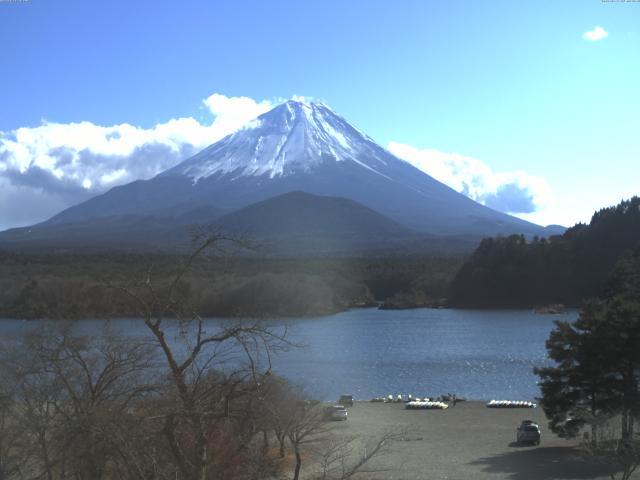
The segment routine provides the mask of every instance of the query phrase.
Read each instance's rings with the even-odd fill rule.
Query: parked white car
[[[518,444],[527,443],[531,443],[536,445],[540,444],[541,437],[541,433],[538,425],[534,422],[530,420],[524,420],[521,424],[517,429],[517,433],[516,440]]]

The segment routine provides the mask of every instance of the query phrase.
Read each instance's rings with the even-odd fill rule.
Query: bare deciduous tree
[[[206,238],[184,262],[169,283],[155,282],[151,267],[140,282],[112,286],[135,302],[146,334],[115,335],[109,328],[84,336],[72,323],[48,322],[12,342],[7,340],[0,354],[0,479],[93,480],[216,480],[276,478],[278,464],[282,468],[287,442],[297,458],[292,474],[298,480],[304,456],[327,450],[320,457],[324,478],[346,479],[363,470],[366,463],[384,450],[388,436],[359,456],[354,451],[355,440],[330,443],[322,405],[308,401],[285,381],[271,373],[271,354],[281,348],[290,348],[285,329],[269,327],[267,323],[254,320],[205,320],[190,306],[188,285],[182,280],[200,254],[231,239],[218,236]],[[271,434],[278,440],[278,453],[268,449]]]
[[[15,419],[15,412],[12,388],[8,385],[0,385],[0,480],[13,478],[20,470],[23,461],[20,446],[24,444],[24,437],[21,426]]]
[[[186,480],[205,480],[217,474],[209,471],[212,465],[221,464],[210,459],[212,439],[211,431],[220,431],[220,420],[224,418],[228,428],[235,428],[235,452],[226,452],[227,461],[246,449],[257,429],[244,416],[241,421],[231,422],[230,401],[260,391],[266,373],[270,371],[270,352],[286,344],[286,332],[277,332],[258,321],[205,322],[181,294],[182,280],[197,258],[208,250],[226,242],[242,246],[243,242],[233,238],[215,235],[206,237],[185,261],[167,287],[160,290],[154,283],[151,268],[142,283],[116,287],[134,300],[144,323],[160,348],[168,370],[171,385],[177,402],[164,413],[163,433],[182,477]],[[168,324],[166,317],[172,318],[179,330],[179,341],[173,343],[169,337],[172,325]],[[234,369],[231,373],[218,376],[215,382],[207,372],[223,372],[231,363]]]
[[[113,337],[107,334],[89,338],[73,334],[71,326],[58,323],[30,332],[23,340],[3,352],[1,377],[4,383],[12,383],[15,387],[10,398],[12,412],[25,440],[18,445],[22,459],[20,478],[96,478],[105,478],[114,467],[121,466],[123,471],[133,471],[123,454],[121,438],[131,427],[132,420],[136,418],[131,409],[153,390],[153,386],[142,381],[142,376],[149,363],[148,345],[131,339]],[[144,476],[126,475],[121,478],[144,478]]]

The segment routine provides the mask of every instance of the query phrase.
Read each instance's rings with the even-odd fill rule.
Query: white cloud
[[[527,214],[546,209],[554,203],[551,191],[547,183],[543,178],[531,175],[523,171],[505,172],[495,172],[485,163],[477,159],[456,153],[444,152],[432,149],[419,149],[410,145],[390,141],[387,148],[390,152],[457,191],[494,209],[513,214]]]
[[[311,96],[305,96],[294,94],[291,98],[291,100],[298,102],[307,104],[315,102],[315,98]]]
[[[228,97],[218,94],[214,94],[203,101],[215,118],[210,124],[202,124],[191,117],[173,119],[146,129],[127,124],[123,124],[106,127],[87,122],[63,124],[48,122],[34,128],[21,128],[9,133],[0,132],[0,153],[2,161],[2,170],[16,169],[23,173],[33,166],[52,172],[57,178],[67,177],[83,182],[87,178],[94,184],[105,186],[126,176],[121,173],[114,178],[114,172],[122,170],[120,157],[130,157],[137,150],[150,145],[162,145],[170,152],[177,153],[187,145],[197,149],[202,148],[233,132],[254,118],[272,108],[269,102],[256,102],[246,97]],[[96,163],[83,167],[83,178],[77,177],[82,153],[115,159],[110,163]],[[167,167],[166,162],[159,161],[157,167],[147,173],[158,172]]]
[[[225,135],[242,127],[256,117],[272,109],[274,105],[269,101],[258,102],[248,97],[227,97],[218,93],[214,93],[202,102],[217,119],[219,130],[226,129]]]
[[[597,41],[602,40],[608,37],[608,33],[602,26],[596,26],[591,30],[586,31],[582,36],[583,39],[590,41]]]
[[[16,198],[24,199],[29,191],[41,199],[55,197],[55,207],[69,206],[116,185],[139,179],[147,179],[171,167],[210,144],[237,130],[274,106],[268,101],[257,102],[249,97],[228,97],[216,93],[203,100],[203,104],[213,117],[210,123],[202,123],[191,117],[176,118],[149,128],[143,128],[128,124],[101,126],[87,121],[64,124],[44,121],[37,127],[21,128],[8,132],[0,132],[0,178],[5,185],[4,202],[12,203],[6,184],[12,185]],[[25,224],[33,221],[32,216],[19,217],[0,209],[0,226]],[[39,209],[46,216],[50,209]],[[47,217],[36,217],[41,221]]]

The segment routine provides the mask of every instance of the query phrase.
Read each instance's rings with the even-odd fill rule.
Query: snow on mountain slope
[[[351,161],[371,171],[384,176],[378,169],[386,164],[383,152],[372,140],[362,134],[323,104],[292,101],[288,101],[250,123],[244,128],[214,144],[166,173],[171,174],[179,173],[192,178],[194,182],[218,173],[224,174],[231,173],[240,176],[248,175],[255,176],[267,175],[271,178],[290,175],[302,171],[307,172],[326,161]]]

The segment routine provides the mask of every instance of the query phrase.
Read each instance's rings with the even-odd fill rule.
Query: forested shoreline
[[[521,235],[484,239],[470,257],[364,258],[300,258],[292,259],[256,258],[228,255],[209,256],[198,260],[180,285],[180,292],[202,316],[269,318],[277,316],[310,316],[330,314],[352,308],[379,306],[386,309],[430,307],[477,308],[533,308],[558,304],[579,308],[585,300],[603,294],[607,278],[622,255],[637,246],[640,240],[640,198],[635,197],[618,205],[597,211],[588,225],[578,224],[562,235],[528,239]],[[185,258],[179,255],[141,254],[110,252],[85,254],[0,252],[0,318],[110,318],[138,316],[136,309],[117,287],[130,282],[143,281],[150,276],[162,286]]]
[[[460,258],[383,259],[255,259],[224,256],[199,258],[181,282],[179,292],[202,316],[267,318],[277,316],[309,316],[329,314],[353,308],[384,305],[388,308],[402,308],[442,303],[447,293],[446,288],[462,262]],[[44,318],[112,318],[138,316],[136,308],[117,287],[135,282],[144,282],[149,277],[161,286],[166,283],[185,258],[175,255],[139,255],[110,252],[101,254],[27,254],[0,252],[0,317],[29,319]]]
[[[589,225],[577,224],[560,236],[553,236],[548,239],[535,237],[531,241],[520,235],[484,239],[476,250],[466,261],[453,280],[449,292],[449,306],[468,308],[532,308],[552,304],[561,304],[578,307],[587,299],[602,295],[606,287],[606,282],[616,263],[626,252],[635,248],[640,243],[640,198],[634,197],[615,206],[602,209],[594,214]]]

